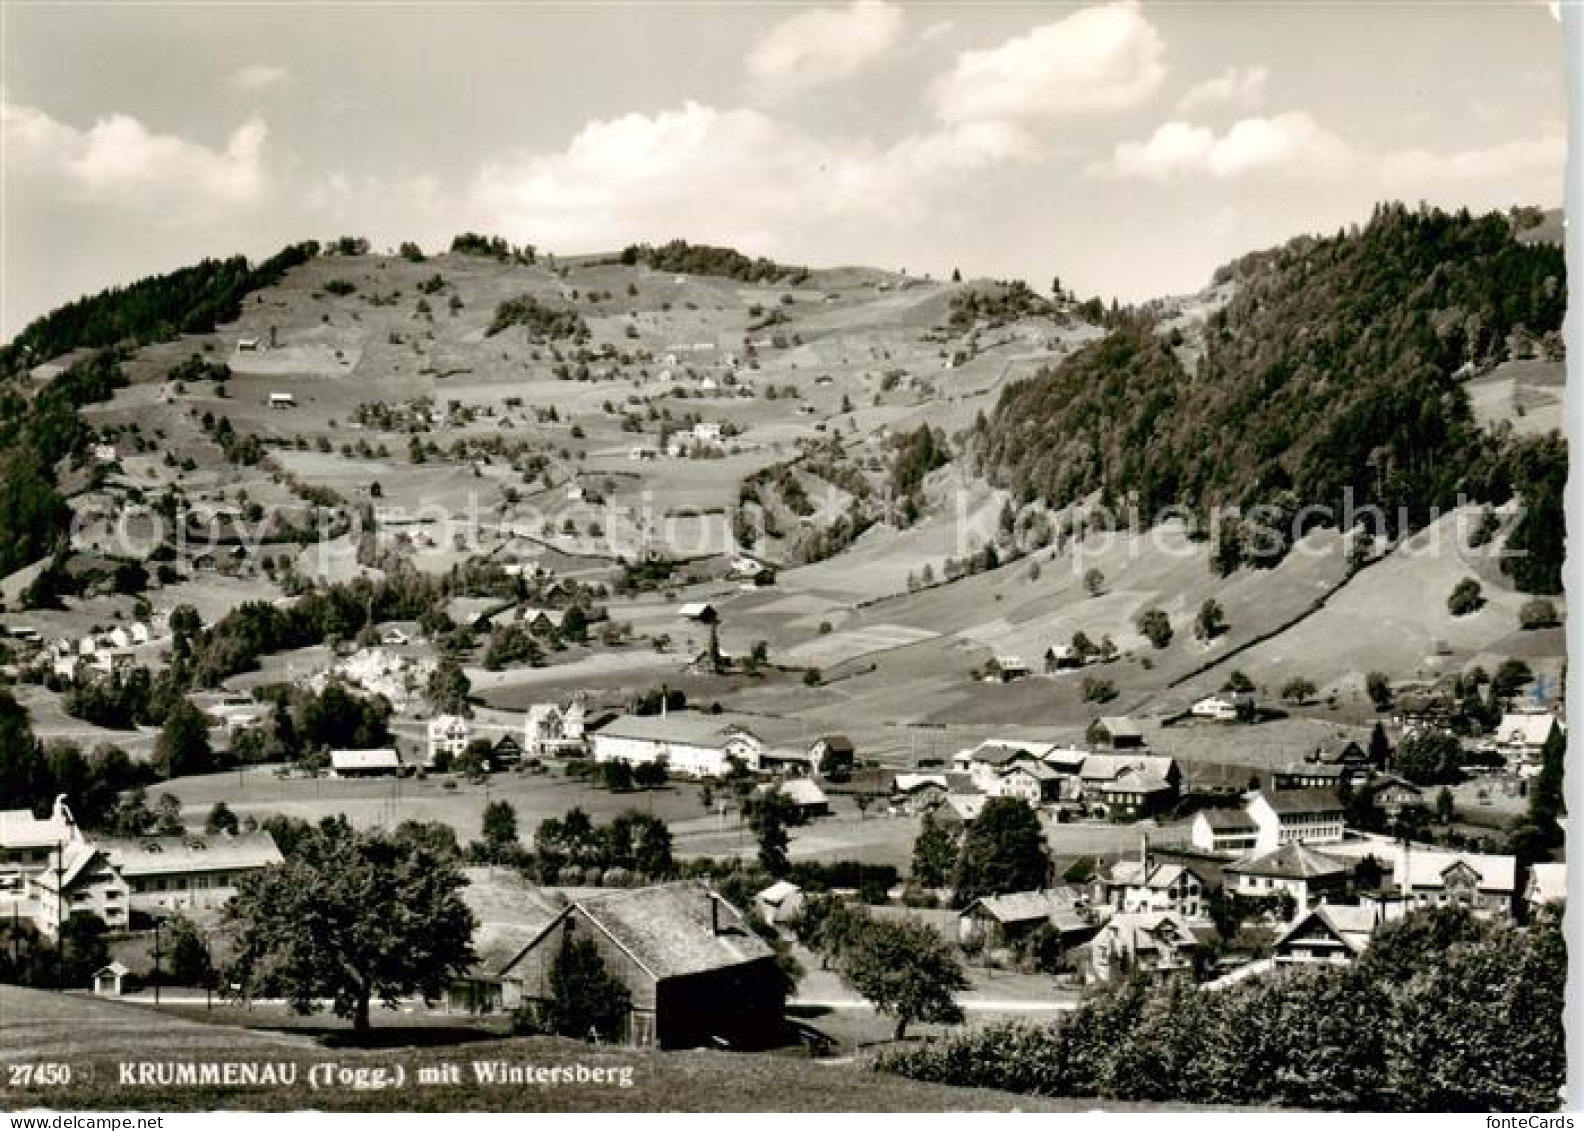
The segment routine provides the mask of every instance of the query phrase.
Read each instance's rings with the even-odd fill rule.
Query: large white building
[[[1336,794],[1325,789],[1260,790],[1247,801],[1246,812],[1258,828],[1254,848],[1258,852],[1270,852],[1289,843],[1328,844],[1341,842],[1345,836],[1344,807]]]
[[[734,760],[757,772],[766,746],[744,723],[725,716],[684,711],[659,715],[623,715],[601,728],[591,738],[596,762],[623,761],[633,765],[661,761],[671,772],[699,777],[722,777],[729,773]]]

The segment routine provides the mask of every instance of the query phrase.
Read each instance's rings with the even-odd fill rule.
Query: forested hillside
[[[1234,298],[1206,324],[1203,362],[1190,374],[1146,314],[1125,320],[1113,333],[1056,368],[1010,387],[976,431],[975,454],[982,472],[1023,499],[1061,505],[1097,490],[1110,502],[1133,495],[1146,513],[1176,503],[1204,514],[1214,507],[1273,507],[1263,523],[1288,528],[1283,519],[1309,503],[1340,509],[1349,488],[1357,505],[1377,504],[1409,530],[1423,525],[1432,509],[1455,505],[1459,493],[1496,504],[1521,493],[1531,508],[1516,537],[1532,554],[1515,575],[1529,590],[1553,591],[1559,586],[1560,547],[1540,527],[1559,531],[1565,447],[1552,438],[1525,439],[1482,431],[1475,422],[1462,379],[1509,358],[1559,356],[1566,295],[1563,253],[1555,244],[1519,242],[1509,217],[1408,209],[1381,205],[1363,231],[1300,240],[1238,260],[1217,277],[1236,282]],[[1226,566],[1279,557],[1284,547],[1228,546],[1220,557]]]
[[[221,260],[211,259],[165,274],[146,277],[125,287],[116,287],[73,301],[32,322],[10,344],[0,350],[0,374],[10,374],[19,366],[35,365],[76,349],[169,340],[179,334],[205,332],[237,317],[242,296],[279,281],[289,270],[318,254],[320,245],[310,241],[290,246],[254,267],[241,255]]]

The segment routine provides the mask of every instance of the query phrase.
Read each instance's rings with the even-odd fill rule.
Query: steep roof
[[[1317,921],[1325,926],[1330,934],[1355,954],[1362,953],[1379,922],[1375,908],[1351,905],[1332,905],[1321,903],[1314,907],[1299,913],[1273,944],[1278,949],[1312,921]]]
[[[1100,724],[1106,731],[1113,741],[1120,737],[1143,738],[1143,731],[1136,722],[1125,716],[1104,716],[1099,719]]]
[[[472,940],[477,960],[473,968],[475,975],[499,976],[505,973],[526,948],[565,910],[566,900],[533,885],[517,873],[498,869],[470,868],[463,870],[469,881],[460,894],[478,922]]]
[[[76,826],[62,814],[54,814],[50,817],[40,820],[28,809],[0,810],[0,847],[11,848],[35,848],[52,847],[61,843],[68,843],[79,837]]]
[[[1317,851],[1301,843],[1288,843],[1273,851],[1249,856],[1226,866],[1225,872],[1288,879],[1317,879],[1344,874],[1352,870],[1349,862]]]
[[[759,892],[755,896],[755,900],[773,906],[780,906],[785,900],[801,893],[801,888],[787,880],[779,880]]]
[[[1193,875],[1203,884],[1206,878],[1194,867],[1171,861],[1164,861],[1151,858],[1147,861],[1125,858],[1114,863],[1106,875],[1106,882],[1113,885],[1140,886],[1155,890],[1168,890],[1175,885],[1186,875]]]
[[[1495,734],[1497,740],[1504,743],[1534,747],[1540,747],[1545,743],[1556,720],[1550,713],[1515,713],[1504,714]]]
[[[806,777],[794,777],[781,782],[778,791],[800,806],[811,806],[828,804],[828,798],[815,781]]]
[[[772,949],[746,926],[740,913],[720,896],[702,885],[687,882],[622,890],[576,900],[575,905],[657,980],[713,971],[773,957]],[[718,909],[720,931],[714,928],[712,904]]]

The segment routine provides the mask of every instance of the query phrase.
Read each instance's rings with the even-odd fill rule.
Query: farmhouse
[[[297,406],[294,394],[287,392],[270,392],[268,399],[269,408],[277,409],[291,408]]]
[[[1228,865],[1223,872],[1235,882],[1235,893],[1247,896],[1266,896],[1286,893],[1294,899],[1297,909],[1306,908],[1312,900],[1346,890],[1353,869],[1350,861],[1326,855],[1301,843],[1291,842],[1273,851],[1254,854]]]
[[[1311,908],[1300,907],[1299,912],[1272,947],[1277,964],[1350,964],[1366,947],[1380,921],[1378,910],[1369,906],[1338,905],[1322,902]]]
[[[573,900],[501,973],[519,982],[522,999],[531,1008],[541,1008],[551,1000],[550,972],[558,951],[572,939],[588,939],[597,947],[609,972],[626,986],[632,999],[622,1039],[634,1046],[670,1048],[723,1044],[727,1047],[753,1047],[768,1043],[781,1024],[786,996],[774,953],[746,924],[741,913],[715,892],[694,883],[678,883],[638,889],[618,890]]]
[[[593,751],[596,762],[623,761],[635,765],[662,760],[671,772],[700,777],[723,777],[729,772],[732,759],[757,772],[765,743],[744,724],[732,721],[728,716],[683,712],[653,716],[623,715],[593,733]]]
[[[1235,722],[1254,705],[1252,694],[1247,692],[1223,692],[1202,698],[1191,705],[1190,713],[1193,717],[1220,722]]]
[[[809,755],[814,766],[819,767],[825,764],[828,758],[833,764],[851,766],[856,758],[856,748],[851,738],[844,734],[827,734],[815,740],[810,746]]]
[[[1042,926],[1048,925],[1058,933],[1064,946],[1076,945],[1093,937],[1096,929],[1094,919],[1082,894],[1066,887],[1039,891],[1029,891],[982,897],[961,912],[958,918],[958,941],[962,946],[990,951],[1008,947],[1026,938]]]
[[[1251,817],[1242,809],[1209,809],[1196,812],[1191,825],[1190,842],[1199,851],[1217,853],[1244,853],[1254,848],[1259,829]]]
[[[1126,750],[1141,749],[1147,745],[1144,735],[1139,725],[1127,717],[1117,716],[1099,718],[1090,728],[1091,742],[1099,749]]]
[[[1342,841],[1344,836],[1344,809],[1336,793],[1324,790],[1259,790],[1248,800],[1246,810],[1258,829],[1255,845],[1257,851],[1268,852],[1289,843],[1329,844]]]
[[[1167,810],[1176,802],[1181,778],[1175,760],[1169,757],[1148,755],[1092,754],[1085,758],[1079,775],[1084,804],[1111,819],[1137,819]]]
[[[1083,655],[1069,645],[1059,644],[1047,648],[1043,657],[1044,671],[1048,674],[1061,670],[1077,668],[1083,666]]]
[[[337,778],[377,777],[382,776],[400,776],[405,771],[397,749],[392,748],[335,750],[330,751],[331,774]]]
[[[426,766],[433,767],[454,759],[464,752],[472,735],[472,726],[469,720],[458,715],[442,714],[430,720],[427,727],[427,749]]]
[[[557,892],[537,888],[516,871],[490,868],[464,868],[468,883],[459,893],[477,922],[472,939],[476,960],[467,975],[454,981],[447,989],[446,1004],[448,1009],[481,1013],[515,1009],[521,1002],[521,983],[509,971],[526,949],[565,909],[568,901]]]
[[[237,883],[245,876],[282,861],[282,856],[270,833],[261,831],[253,833],[146,837],[102,840],[93,846],[107,859],[109,872],[121,878],[130,894],[130,911],[157,914],[170,910],[218,909],[235,894]],[[68,881],[68,896],[77,904]],[[85,867],[85,875],[91,877],[93,869]]]
[[[988,682],[1011,682],[1028,676],[1032,673],[1030,666],[1019,657],[1011,655],[997,655],[985,665],[984,680]]]

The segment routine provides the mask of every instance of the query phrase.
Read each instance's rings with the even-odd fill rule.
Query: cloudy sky
[[[922,273],[1011,276],[1129,300],[1199,288],[1220,261],[1304,231],[1335,231],[1385,197],[1482,207],[1561,203],[1565,155],[1565,52],[1558,22],[1544,4],[940,4],[857,0],[852,4],[362,5],[0,5],[0,135],[4,190],[0,336],[70,297],[213,254],[265,255],[294,240],[360,233],[382,248],[408,238],[434,249],[469,228],[569,254],[682,237],[811,265],[861,263]]]

